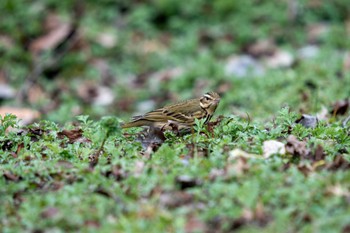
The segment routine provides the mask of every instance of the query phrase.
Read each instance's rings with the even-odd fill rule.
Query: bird
[[[162,128],[170,124],[175,124],[179,129],[188,128],[192,128],[195,124],[195,119],[202,120],[200,119],[205,119],[204,124],[208,123],[212,117],[214,113],[217,108],[220,101],[220,96],[215,92],[211,91],[206,93],[199,98],[181,101],[173,104],[167,105],[161,108],[145,113],[145,114],[132,117],[131,121],[122,124],[121,127],[124,128],[138,127],[147,126],[151,127]]]

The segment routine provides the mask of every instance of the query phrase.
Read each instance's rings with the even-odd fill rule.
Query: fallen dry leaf
[[[206,224],[196,216],[191,214],[186,218],[185,231],[187,233],[204,232],[206,232]]]
[[[339,169],[343,169],[348,170],[350,169],[350,162],[348,160],[344,159],[344,157],[340,155],[339,155],[334,158],[334,159],[331,163],[327,164],[327,169],[332,170],[330,171],[335,171]]]
[[[231,177],[232,175],[237,176],[241,176],[250,169],[250,167],[248,163],[248,159],[259,159],[263,158],[260,155],[250,154],[239,149],[235,149],[229,152],[229,156],[227,160],[227,163],[224,169],[225,171],[225,176]]]
[[[241,218],[247,223],[256,223],[260,226],[264,226],[271,220],[271,216],[265,210],[263,203],[261,201],[256,204],[255,208],[251,209],[245,209],[243,210]]]
[[[310,152],[310,151],[307,147],[307,143],[304,141],[299,141],[294,135],[290,135],[287,139],[287,142],[285,146],[286,152],[294,156],[299,156],[303,158],[307,158],[309,156]]]
[[[350,71],[350,53],[349,51],[344,55],[343,64],[343,70],[346,71]]]
[[[104,175],[107,177],[113,177],[116,181],[120,181],[124,179],[129,175],[128,172],[123,169],[122,166],[117,164],[118,165],[115,165],[111,166],[111,169],[106,171]]]
[[[49,94],[44,91],[44,88],[37,84],[34,84],[30,86],[27,92],[27,94],[28,102],[32,104],[38,103],[41,100],[50,98],[48,96],[48,95]]]
[[[330,112],[333,116],[340,115],[344,115],[348,112],[349,106],[350,104],[348,99],[344,99],[346,100],[341,100],[337,101],[334,103]]]
[[[84,137],[83,136],[83,130],[81,129],[75,129],[71,130],[64,130],[58,133],[58,137],[61,139],[63,139],[64,136],[68,138],[69,139],[68,143],[83,142],[90,142],[90,140],[89,140]]]
[[[174,191],[172,192],[164,192],[160,194],[159,200],[160,204],[168,208],[174,208],[179,207],[185,205],[193,204],[194,198],[192,194],[182,191]]]
[[[8,49],[12,49],[12,48],[14,44],[14,42],[12,38],[7,35],[0,35],[0,47]]]
[[[21,125],[27,125],[31,123],[40,118],[40,113],[37,111],[32,109],[26,108],[19,108],[13,107],[3,106],[1,107],[0,108],[0,116],[4,117],[7,114],[12,114],[16,116],[22,120],[18,123]]]
[[[276,46],[273,40],[269,39],[262,39],[251,45],[247,47],[247,52],[254,57],[257,57],[270,56],[274,54],[276,50]]]
[[[59,213],[59,209],[58,209],[54,207],[48,207],[41,212],[41,217],[44,218],[52,218],[58,215]]]
[[[3,174],[3,176],[6,180],[11,181],[18,182],[21,177],[18,176],[9,171],[4,171]]]
[[[44,23],[46,26],[46,34],[43,35],[36,39],[31,43],[29,47],[30,51],[34,54],[37,54],[44,50],[48,50],[53,49],[58,45],[66,38],[69,33],[71,29],[71,24],[67,22],[63,22],[59,17],[59,16],[54,13],[50,13],[46,18]]]
[[[141,142],[141,143],[143,150],[147,151],[147,150],[151,149],[150,153],[156,151],[165,140],[166,139],[164,134],[161,129],[153,127],[150,127],[148,131],[144,131],[139,134],[137,138],[137,141]]]
[[[324,152],[323,146],[322,146],[319,144],[318,144],[312,157],[313,160],[316,161],[324,160],[326,156],[326,154]]]
[[[329,31],[330,26],[328,24],[322,23],[316,23],[308,26],[307,31],[308,41],[310,44],[314,44],[316,43],[324,37]]]
[[[58,161],[57,161],[56,165],[65,169],[70,169],[74,168],[74,166],[71,162],[64,160],[60,160]]]

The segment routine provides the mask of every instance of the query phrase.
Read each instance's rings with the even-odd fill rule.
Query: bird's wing
[[[192,124],[194,121],[194,117],[199,119],[198,115],[201,111],[200,105],[198,104],[197,103],[198,99],[195,99],[191,100],[183,101],[154,110],[139,116],[134,116],[132,119],[133,122],[143,120],[145,120],[153,122],[166,122],[170,121],[175,122],[187,124]],[[191,104],[192,101],[196,103],[195,104]]]

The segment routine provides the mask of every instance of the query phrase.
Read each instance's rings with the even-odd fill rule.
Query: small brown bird
[[[139,116],[134,116],[130,122],[122,124],[122,128],[138,127],[143,126],[150,126],[157,127],[161,128],[171,123],[175,124],[180,128],[188,128],[192,127],[195,123],[195,119],[205,119],[205,123],[209,122],[215,111],[220,101],[220,96],[215,92],[208,92],[199,98],[182,101],[177,103],[165,106],[165,107],[154,110]]]

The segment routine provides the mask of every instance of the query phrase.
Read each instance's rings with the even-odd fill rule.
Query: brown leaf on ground
[[[34,127],[36,128],[30,128],[22,132],[23,133],[24,133],[28,136],[29,136],[32,142],[37,142],[44,133],[45,133],[47,132],[42,129],[38,127]]]
[[[108,170],[103,174],[107,177],[113,177],[116,181],[120,181],[124,179],[129,175],[127,171],[120,165],[114,165],[110,167],[112,168]]]
[[[14,204],[16,208],[19,208],[20,206],[23,202],[24,200],[25,202],[25,197],[24,199],[23,194],[24,192],[22,191],[18,191],[13,194],[13,198]]]
[[[93,154],[89,155],[89,171],[93,171],[96,165],[98,164],[99,160],[100,152],[101,152],[99,149],[97,152],[96,150]]]
[[[46,29],[45,34],[36,39],[31,43],[29,47],[30,51],[34,54],[37,54],[44,50],[48,50],[53,49],[58,45],[66,38],[69,33],[71,29],[71,25],[67,22],[63,22],[58,15],[54,13],[50,13],[46,18],[44,23]]]
[[[326,156],[325,152],[324,154],[324,149],[322,145],[318,144],[315,149],[315,151],[313,155],[312,156],[312,160],[317,161],[324,160]]]
[[[232,83],[228,81],[223,81],[219,82],[219,84],[216,90],[217,90],[217,93],[221,96],[222,96],[226,93],[230,92],[230,91],[232,88]]]
[[[46,219],[48,218],[52,218],[58,215],[59,213],[59,209],[58,209],[54,207],[48,207],[41,212],[41,217]]]
[[[225,169],[220,169],[214,168],[210,170],[209,176],[209,180],[211,181],[215,181],[217,178],[221,178],[225,176],[226,174]]]
[[[0,35],[0,47],[8,49],[12,49],[15,43],[13,39],[7,35],[2,35],[4,34]]]
[[[327,164],[326,168],[332,171],[335,171],[339,169],[349,170],[350,168],[350,162],[343,157],[342,155],[337,155],[332,162]]]
[[[350,53],[349,51],[345,54],[343,62],[343,70],[346,72],[350,71]],[[349,24],[350,26],[350,23]]]
[[[16,182],[20,180],[22,178],[18,176],[9,171],[4,171],[3,174],[3,176],[6,180]]]
[[[310,164],[306,164],[302,162],[297,165],[297,168],[304,176],[308,176],[309,173],[313,171],[311,166]],[[285,170],[288,170],[292,165],[289,161],[284,167]]]
[[[350,231],[350,224],[348,224],[344,226],[342,230],[342,233],[349,233]]]
[[[334,115],[332,116],[340,115],[344,115],[348,112],[349,106],[350,104],[348,99],[344,99],[346,100],[342,100],[336,101],[333,105],[331,111],[330,109],[330,114]]]
[[[193,204],[194,198],[192,194],[186,192],[180,191],[175,191],[173,192],[164,192],[160,195],[159,200],[160,204],[168,208],[176,208],[185,205]]]
[[[57,161],[56,165],[65,169],[70,169],[74,168],[74,166],[71,162],[64,160],[60,160],[58,161]]]
[[[267,225],[267,223],[271,220],[271,216],[265,210],[264,206],[262,202],[258,202],[255,207],[256,208],[250,209],[244,209],[241,217],[244,221],[246,223],[250,223],[248,224],[254,223],[262,227],[263,226]]]
[[[110,192],[104,188],[100,186],[96,188],[93,192],[108,198],[114,199],[113,193]]]
[[[150,127],[148,131],[144,131],[139,134],[136,140],[141,143],[143,150],[145,151],[152,150],[148,152],[150,153],[156,151],[165,140],[166,139],[164,134],[161,129],[154,127]]]
[[[186,145],[186,147],[188,150],[189,151],[187,155],[190,158],[194,158],[194,156],[203,157],[208,157],[209,153],[209,152],[208,148],[202,147],[200,147],[193,143],[190,143]],[[189,132],[184,133],[185,134]]]
[[[44,99],[48,99],[49,93],[47,93],[45,92],[43,87],[37,84],[34,84],[30,86],[27,92],[28,103],[35,104]]]
[[[140,52],[145,55],[152,53],[161,53],[166,51],[167,49],[166,47],[161,40],[155,39],[145,39],[139,42],[137,47],[139,52]]]
[[[204,232],[206,232],[207,228],[206,229],[206,224],[196,216],[191,214],[186,218],[185,231],[187,233]]]
[[[40,114],[38,111],[32,109],[26,108],[19,108],[13,107],[3,106],[1,107],[0,108],[0,116],[4,117],[5,115],[10,113],[16,116],[22,121],[18,122],[22,125],[27,125],[34,122],[35,120],[39,119],[41,115]]]
[[[287,139],[287,142],[285,146],[286,152],[294,156],[298,156],[303,158],[307,158],[309,156],[310,152],[310,151],[307,147],[307,145],[305,141],[299,141],[294,135],[290,135]]]
[[[254,57],[258,57],[257,58],[265,56],[270,56],[274,54],[276,50],[276,46],[273,40],[269,39],[262,39],[264,40],[260,40],[253,44],[249,46],[248,45],[247,52]]]
[[[244,209],[241,216],[237,218],[221,217],[217,217],[211,220],[207,223],[208,232],[235,232],[245,226],[249,225],[249,226],[253,225],[257,226],[262,227],[266,226],[272,220],[272,216],[268,214],[268,213],[264,208],[263,204],[260,202],[258,202],[255,208],[251,209]],[[226,225],[228,228],[224,231],[222,228],[223,225]]]
[[[329,30],[330,26],[324,23],[316,23],[309,25],[307,29],[307,35],[309,43],[316,43],[329,32]]]
[[[58,137],[61,139],[64,139],[62,138],[67,137],[69,139],[68,143],[72,143],[70,144],[77,142],[85,143],[87,142],[91,142],[90,140],[84,137],[83,136],[83,130],[81,129],[73,129],[71,130],[64,130],[58,133]]]
[[[228,161],[225,167],[225,172],[226,176],[230,176],[234,175],[237,176],[241,176],[248,172],[250,168],[250,164],[249,166],[248,161],[250,159],[261,159],[261,156],[259,155],[254,154],[250,154],[246,152],[239,149],[235,149],[229,152],[229,154]]]
[[[84,225],[88,227],[89,229],[94,228],[99,228],[101,224],[99,221],[95,220],[86,220],[85,222],[84,220]]]

